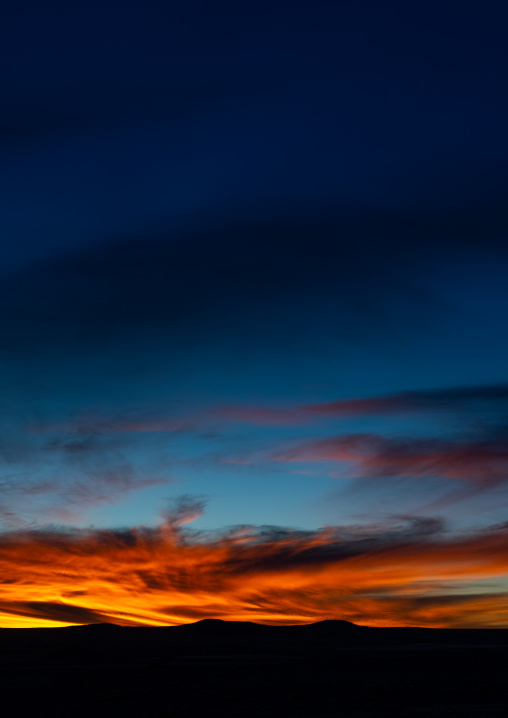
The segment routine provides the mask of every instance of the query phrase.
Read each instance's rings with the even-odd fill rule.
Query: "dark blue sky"
[[[6,529],[55,523],[108,526],[157,523],[169,497],[187,493],[208,499],[207,511],[195,526],[212,529],[242,523],[316,527],[326,524],[388,520],[391,515],[444,515],[453,527],[504,521],[508,501],[507,393],[508,276],[506,11],[502,3],[364,2],[102,2],[14,3],[2,9],[0,43],[2,75],[0,348],[2,405],[1,503]],[[397,397],[401,391],[421,398],[396,410],[367,402],[362,409],[308,412],[305,407],[349,400]]]

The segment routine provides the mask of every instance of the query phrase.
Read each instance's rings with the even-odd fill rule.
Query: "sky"
[[[508,627],[508,184],[506,8],[499,2],[352,2],[260,0],[170,3],[159,1],[20,2],[1,9],[0,218],[0,627],[58,626],[109,621],[123,625],[174,625],[207,617],[283,624],[338,618],[374,626]]]

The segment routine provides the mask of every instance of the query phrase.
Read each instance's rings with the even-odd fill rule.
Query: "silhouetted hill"
[[[210,635],[210,634],[217,635],[251,634],[260,632],[273,627],[253,622],[239,621],[227,621],[219,619],[203,619],[196,622],[181,625],[174,627],[180,631],[191,632],[195,634]]]
[[[266,637],[270,635],[274,638],[280,639],[284,633],[288,635],[292,632],[301,634],[303,632],[328,635],[366,628],[350,622],[341,620],[327,620],[309,624],[304,624],[280,626],[276,626],[244,621],[229,621],[218,619],[204,619],[199,621],[178,626],[173,628],[196,635],[232,636],[237,635],[262,635]]]
[[[310,632],[332,633],[355,630],[355,631],[367,628],[345,620],[325,620],[309,624],[303,624],[298,628],[302,628]]]
[[[0,681],[4,714],[24,718],[126,718],[144,716],[159,718],[227,718],[234,715],[243,718],[336,718],[443,718],[466,715],[487,718],[504,718],[508,713],[505,670],[508,662],[508,630],[480,629],[373,628],[342,621],[323,621],[312,624],[284,626],[207,619],[176,627],[123,627],[107,623],[57,629],[3,629],[0,633]]]
[[[66,630],[73,629],[89,630],[98,631],[108,631],[112,629],[119,629],[124,627],[117,624],[105,622],[101,623],[85,624],[74,626],[69,626],[65,627]]]

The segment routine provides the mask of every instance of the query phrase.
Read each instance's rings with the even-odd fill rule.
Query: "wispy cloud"
[[[508,384],[456,387],[433,390],[408,391],[384,396],[335,400],[330,402],[299,406],[283,409],[259,407],[226,406],[216,410],[216,415],[226,419],[264,425],[282,425],[303,424],[314,419],[336,417],[347,418],[361,416],[438,412],[459,413],[489,412],[498,410],[505,411],[508,407]]]
[[[0,511],[0,522],[7,528],[33,523],[37,516],[36,523],[46,523],[54,520],[68,522],[81,520],[88,509],[103,504],[114,503],[132,492],[159,485],[171,484],[171,478],[139,476],[130,465],[123,465],[115,468],[93,471],[86,471],[78,478],[67,475],[57,476],[50,480],[37,480],[26,476],[4,478],[0,483],[4,503]]]
[[[459,412],[492,409],[497,406],[503,410],[508,404],[508,384],[495,385],[452,387],[443,389],[402,392],[386,396],[334,401],[302,407],[304,413],[319,415],[356,416],[379,414],[389,414],[409,412]]]
[[[140,412],[125,412],[111,416],[107,416],[92,412],[82,412],[66,421],[58,422],[40,422],[31,429],[36,433],[46,433],[57,432],[67,434],[86,435],[95,436],[99,435],[129,432],[175,432],[191,429],[190,422],[169,418],[149,416]]]
[[[346,462],[350,465],[345,471],[345,475],[360,477],[379,477],[402,476],[414,477],[435,476],[469,482],[478,490],[488,489],[508,481],[508,444],[504,441],[479,441],[409,438],[389,438],[374,434],[357,434],[331,437],[302,443],[275,454],[271,459],[283,462],[305,462],[328,461]]]
[[[168,526],[178,527],[194,521],[203,515],[206,504],[206,497],[185,494],[169,501],[168,506],[161,514]]]
[[[10,427],[0,445],[0,487],[3,509],[0,513],[0,526],[11,527],[16,525],[39,524],[57,520],[66,523],[81,522],[87,518],[87,512],[95,506],[117,503],[130,494],[156,486],[171,484],[166,432],[185,431],[180,423],[155,417],[155,412],[128,410],[110,414],[90,411],[71,413],[66,421],[53,423],[41,420],[37,423],[27,421],[25,426]]]

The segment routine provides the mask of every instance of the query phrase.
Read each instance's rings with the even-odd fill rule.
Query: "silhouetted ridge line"
[[[274,626],[268,626],[264,624],[259,624],[254,622],[240,621],[229,621],[209,618],[200,620],[192,623],[182,624],[173,628],[183,629],[189,631],[201,633],[229,633],[262,631],[268,628],[274,628]]]
[[[332,619],[306,624],[287,624],[281,625],[265,624],[248,621],[233,621],[211,618],[206,618],[194,622],[182,624],[175,626],[135,626],[135,628],[146,628],[177,629],[201,633],[232,633],[240,631],[254,632],[284,629],[301,630],[324,633],[339,631],[345,631],[365,629],[370,627],[361,626],[345,620],[336,620]],[[95,631],[126,628],[117,624],[105,622],[104,623],[82,624],[64,627],[75,629],[86,629]]]
[[[301,624],[279,625],[266,624],[244,621],[231,621],[209,618],[211,619],[203,619],[192,623],[182,624],[174,628],[177,628],[199,633],[213,633],[222,634],[226,633],[249,632],[249,633],[273,630],[274,631],[300,631],[326,633],[335,632],[340,632],[363,629],[368,627],[358,625],[344,620],[326,620],[310,624]]]
[[[120,625],[116,624],[107,622],[102,622],[104,623],[84,624],[64,627],[66,628],[75,629],[100,630],[98,631],[104,630],[117,629],[124,628]]]
[[[342,630],[340,631],[349,630],[358,630],[373,627],[363,626],[345,620],[335,619],[327,619],[321,621],[309,624],[301,624],[300,627],[315,631],[325,631]]]

